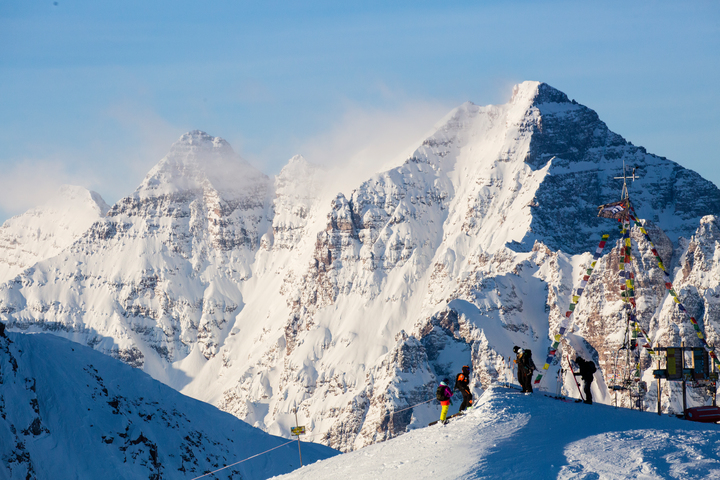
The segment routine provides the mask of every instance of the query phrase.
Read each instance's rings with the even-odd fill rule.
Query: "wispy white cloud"
[[[0,223],[10,217],[42,204],[54,195],[62,184],[77,185],[96,191],[110,204],[133,192],[150,169],[168,152],[170,146],[186,130],[172,125],[151,109],[133,104],[123,103],[109,107],[103,117],[113,128],[108,127],[102,138],[90,135],[81,145],[43,146],[43,153],[23,158],[6,159],[2,162],[3,172],[0,176]]]
[[[59,159],[50,160],[46,159],[27,159],[16,162],[13,166],[5,166],[3,173],[0,177],[0,214],[9,217],[23,212],[29,209],[43,204],[56,194],[60,186],[64,184],[85,185],[92,183],[92,179],[84,175],[71,174],[68,169],[67,162]]]
[[[170,147],[182,134],[191,129],[172,124],[152,109],[135,103],[123,102],[114,105],[107,109],[106,115],[117,123],[121,131],[121,135],[126,138],[125,147],[113,152],[104,151],[110,161],[114,163],[112,170],[121,181],[120,185],[124,192],[119,195],[126,195],[132,192],[139,184],[150,169],[168,152]]]
[[[376,108],[367,108],[355,103],[348,103],[343,114],[331,128],[299,143],[297,150],[310,162],[322,165],[332,170],[333,188],[346,194],[372,175],[399,165],[415,150],[431,131],[434,125],[446,115],[454,105],[450,105],[437,101],[415,101],[403,101],[388,109]]]
[[[190,128],[174,125],[149,107],[125,102],[116,104],[105,110],[104,117],[117,128],[101,138],[90,137],[83,145],[52,149],[52,154],[45,157],[16,159],[0,178],[0,221],[43,203],[56,193],[61,184],[77,185],[97,191],[110,204],[133,192],[147,173],[169,150],[171,144]],[[330,128],[304,139],[290,140],[282,147],[286,152],[294,142],[293,153],[303,154],[310,162],[324,166],[332,173],[326,194],[332,196],[340,192],[348,194],[363,181],[374,174],[401,164],[423,140],[433,127],[454,106],[437,101],[422,101],[403,98],[398,99],[396,93],[388,89],[382,93],[390,106],[386,108],[366,107],[354,102],[346,102],[343,112]],[[241,140],[234,148],[242,155],[243,145]]]

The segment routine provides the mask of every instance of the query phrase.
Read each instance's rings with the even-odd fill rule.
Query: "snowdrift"
[[[713,424],[698,424],[673,417],[612,407],[600,404],[588,405],[550,398],[537,393],[526,395],[511,389],[495,387],[486,391],[469,414],[455,419],[445,426],[437,425],[412,431],[397,438],[307,466],[280,477],[284,480],[311,478],[315,480],[354,479],[511,479],[667,479],[720,478],[720,426]]]

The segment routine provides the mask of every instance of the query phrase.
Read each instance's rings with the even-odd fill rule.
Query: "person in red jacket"
[[[462,367],[462,372],[457,375],[455,384],[454,389],[460,391],[463,397],[463,401],[459,409],[460,413],[461,412],[473,406],[473,396],[470,390],[469,386],[470,376],[469,378],[470,371],[470,367],[466,365]]]
[[[440,401],[441,407],[441,411],[440,420],[444,425],[447,421],[447,414],[453,393],[452,392],[448,385],[449,379],[445,378],[438,387],[436,394],[437,399]]]

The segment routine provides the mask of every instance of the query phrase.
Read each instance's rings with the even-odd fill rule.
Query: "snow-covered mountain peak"
[[[301,181],[306,177],[313,174],[319,167],[309,162],[301,155],[294,155],[282,169],[278,175],[277,178],[282,181]]]
[[[170,153],[181,153],[193,149],[198,150],[212,150],[225,151],[229,154],[235,154],[229,143],[220,137],[214,137],[200,130],[193,130],[182,135],[171,147]]]
[[[322,167],[313,164],[309,162],[301,155],[296,155],[292,157],[275,178],[275,194],[276,198],[285,196],[289,201],[294,203],[301,202],[305,199],[317,199],[320,193],[321,185],[325,171]]]
[[[215,190],[226,195],[241,191],[250,185],[267,178],[263,174],[241,158],[223,138],[211,136],[199,130],[194,130],[183,135],[172,146],[169,152],[148,174],[136,191],[140,197],[156,196],[194,190]]]
[[[526,81],[514,86],[510,104],[528,103],[527,102],[537,105],[548,103],[571,103],[566,94],[545,83],[536,81]]]
[[[110,207],[104,200],[100,194],[94,191],[78,186],[63,184],[59,189],[56,195],[42,206],[38,208],[48,209],[53,208],[59,211],[66,210],[66,207],[74,205],[84,206],[86,209],[95,211],[101,216],[105,216]]]
[[[301,155],[294,155],[275,178],[275,197],[273,204],[272,234],[275,247],[292,249],[301,238],[307,235],[307,223],[313,209],[318,206],[322,193],[326,171],[322,168],[309,162]]]
[[[80,186],[62,185],[57,193],[45,203],[7,220],[0,228],[0,283],[8,280],[40,260],[52,257],[71,244],[78,238],[95,222],[105,216],[110,208],[99,194]]]

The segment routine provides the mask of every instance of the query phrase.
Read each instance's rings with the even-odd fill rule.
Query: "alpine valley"
[[[297,155],[272,179],[239,157],[225,140],[195,130],[182,136],[133,193],[108,208],[96,193],[75,194],[66,218],[78,218],[70,209],[87,212],[88,225],[63,231],[75,235],[58,249],[33,248],[33,256],[0,257],[8,272],[0,289],[0,318],[10,332],[44,332],[64,337],[127,363],[186,395],[210,403],[271,434],[289,437],[295,407],[312,440],[346,452],[395,437],[437,418],[438,407],[430,402],[439,378],[452,377],[466,364],[472,366],[472,388],[478,395],[495,382],[512,380],[512,346],[530,348],[539,367],[603,234],[611,237],[575,310],[573,327],[562,343],[563,352],[594,359],[598,366],[593,386],[596,402],[613,403],[608,384],[626,328],[617,267],[622,250],[617,222],[597,217],[597,206],[620,200],[623,173],[635,169],[635,180],[628,179],[629,198],[669,272],[677,295],[701,326],[710,345],[720,344],[720,189],[696,173],[634,145],[608,129],[595,112],[544,83],[525,82],[515,87],[508,104],[482,107],[467,102],[449,113],[403,162],[356,183],[354,190],[338,192],[333,174]],[[676,309],[649,243],[636,225],[632,231],[638,319],[653,342],[665,345],[701,345],[689,320]],[[34,234],[44,244],[56,237],[54,219],[40,208],[7,221],[0,231],[0,253],[27,244],[29,218]],[[570,372],[559,378],[559,355],[541,384],[548,391],[576,392]],[[680,411],[679,386],[663,383],[664,411]],[[643,352],[641,375],[648,384],[653,380],[651,358]],[[690,405],[707,403],[708,391],[690,388]],[[658,401],[652,387],[642,402],[651,410]],[[620,393],[618,403],[629,407],[631,399]]]

